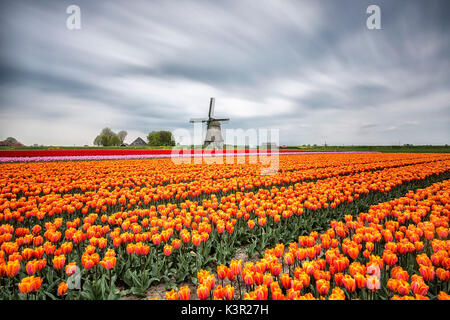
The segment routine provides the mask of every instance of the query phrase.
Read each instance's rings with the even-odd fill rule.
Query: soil
[[[146,292],[146,297],[138,297],[134,295],[130,294],[121,298],[124,300],[146,300],[150,299],[157,298],[161,300],[165,299],[166,294],[167,290],[166,291],[165,283],[161,283],[157,285],[152,285]],[[234,258],[230,260],[241,260],[243,265],[247,262],[255,262],[259,260],[258,256],[251,258],[247,255],[246,250],[248,245],[238,248],[236,254]],[[191,281],[186,281],[178,284],[177,288],[184,286],[188,286],[191,291],[191,300],[199,300],[196,291],[197,287]],[[221,280],[219,280],[216,272],[214,272],[216,279],[216,284],[221,284]],[[223,282],[223,286],[225,286],[231,282],[226,278]],[[119,287],[119,289],[124,290],[125,288]]]

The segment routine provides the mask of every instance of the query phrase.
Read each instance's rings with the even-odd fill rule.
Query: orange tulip
[[[164,253],[166,256],[170,256],[173,250],[173,247],[170,245],[166,244],[164,247]]]
[[[348,267],[349,263],[349,261],[347,257],[341,257],[343,258],[338,258],[335,260],[334,261],[333,265],[335,269],[335,272],[339,272],[338,273],[342,272]]]
[[[284,273],[280,275],[280,281],[282,285],[286,290],[290,288],[291,288],[292,283],[292,279],[291,278],[288,274]]]
[[[253,275],[254,282],[257,286],[262,285],[264,280],[263,277],[263,273],[259,272],[254,272]]]
[[[192,237],[192,242],[194,245],[195,246],[199,246],[201,244],[202,240],[201,236],[200,236],[197,234],[193,234]]]
[[[313,247],[308,247],[306,250],[307,255],[309,259],[313,260],[316,256],[316,249]]]
[[[392,279],[392,278],[387,281],[387,287],[389,290],[393,292],[397,292],[397,290],[399,286],[399,280],[395,279]]]
[[[400,280],[408,281],[409,277],[407,271],[403,270],[402,267],[398,266],[392,269],[391,274],[392,278],[394,278]]]
[[[283,295],[281,290],[275,290],[277,291],[272,292],[272,296],[273,300],[284,300],[286,299],[284,295]]]
[[[412,290],[414,294],[419,294],[424,296],[428,293],[429,287],[424,283],[422,278],[419,280],[412,280],[411,283],[411,290]]]
[[[57,270],[59,270],[63,268],[65,264],[66,259],[64,255],[59,255],[61,256],[55,256],[52,261],[53,263],[53,267]]]
[[[267,273],[264,273],[263,278],[263,284],[269,288],[273,281],[273,279],[272,275],[273,274],[265,272]]]
[[[367,280],[365,276],[365,275],[358,273],[357,272],[354,276],[355,281],[358,288],[361,289],[365,288],[367,284]],[[379,278],[375,275],[374,275],[372,276],[378,279]]]
[[[284,259],[284,263],[289,266],[293,265],[295,260],[294,255],[290,252],[289,252],[285,254]]]
[[[68,290],[68,286],[65,282],[61,282],[58,287],[57,292],[57,294],[61,296],[65,294],[66,294],[67,290]]]
[[[400,295],[405,296],[403,295],[408,295],[410,291],[410,286],[408,282],[401,280],[400,279],[399,284],[397,290]]]
[[[396,264],[398,260],[397,255],[391,252],[387,251],[386,250],[383,254],[383,259],[386,264],[390,266],[392,266]]]
[[[232,234],[234,231],[234,227],[233,222],[232,224],[229,220],[226,224],[226,229],[228,234]]]
[[[302,248],[300,248],[295,251],[296,259],[300,261],[302,261],[306,259],[307,253],[306,249]]]
[[[172,240],[172,245],[175,250],[179,249],[181,245],[181,240],[179,239],[176,239]]]
[[[265,217],[261,217],[259,218],[258,219],[258,224],[262,227],[266,224],[267,220]]]
[[[104,260],[100,261],[100,263],[105,269],[109,270],[114,268],[116,263],[116,257],[105,257]]]
[[[232,260],[230,264],[229,270],[230,269],[235,276],[240,275],[242,268],[242,261],[240,260]]]
[[[439,295],[438,296],[438,300],[450,300],[450,295],[443,291],[440,291]]]
[[[197,296],[198,296],[200,300],[206,300],[208,298],[210,289],[209,291],[209,287],[203,284],[200,284],[197,289]]]
[[[213,296],[214,300],[223,300],[224,296],[224,287],[223,289],[222,285],[218,285],[214,290],[213,292]]]
[[[170,291],[166,292],[166,296],[165,299],[168,300],[178,300],[179,296],[178,298],[178,293],[173,289]]]
[[[28,275],[32,275],[36,273],[38,267],[37,262],[38,261],[35,260],[27,262],[26,267],[26,271]]]
[[[255,288],[256,300],[267,300],[268,294],[268,288],[264,285],[260,285]]]
[[[449,281],[450,275],[450,271],[442,268],[438,268],[437,270],[436,268],[436,275],[438,279],[442,282],[446,282]]]
[[[350,247],[347,252],[350,257],[354,260],[357,259],[357,258],[359,254],[359,249],[356,247]]]
[[[18,286],[21,293],[26,294],[33,291],[32,289],[33,287],[33,276],[29,277],[27,277],[22,279]]]
[[[180,300],[190,300],[190,288],[187,286],[181,286],[178,293],[179,299]]]
[[[270,264],[270,270],[272,275],[276,277],[277,276],[279,275],[281,271],[281,267],[282,267],[280,263],[274,262]]]
[[[316,283],[316,288],[319,294],[323,296],[327,295],[330,287],[330,285],[329,281],[323,279],[319,279]]]
[[[334,276],[334,280],[337,286],[343,286],[344,284],[344,274],[342,273],[335,273]]]
[[[223,264],[218,266],[217,267],[217,273],[218,277],[220,280],[224,280],[227,276],[228,268],[224,265]]]
[[[8,261],[5,267],[5,272],[8,277],[14,277],[19,273],[20,269],[20,261],[16,260],[12,261]]]
[[[157,234],[154,234],[152,237],[152,241],[154,245],[159,245],[161,242],[161,235]]]
[[[433,281],[435,276],[435,271],[433,266],[427,266],[421,265],[419,269],[419,271],[425,281]]]
[[[345,288],[348,292],[354,292],[356,289],[356,283],[354,278],[353,278],[349,275],[345,275],[343,279],[343,283]]]
[[[22,279],[18,286],[21,293],[26,294],[30,292],[37,291],[40,289],[43,280],[39,277],[30,276]]]
[[[226,300],[232,300],[234,298],[234,294],[235,288],[233,286],[229,285],[228,285],[223,288],[223,293]]]
[[[221,221],[217,224],[216,228],[218,233],[221,234],[225,231],[225,223],[222,221]]]
[[[233,271],[229,268],[228,267],[227,273],[227,277],[229,281],[233,281],[235,279],[235,275]]]
[[[245,275],[243,272],[243,279],[245,284],[250,287],[253,285],[254,281],[253,276],[253,272],[245,272]]]
[[[330,300],[345,300],[345,294],[343,290],[338,287],[336,287],[332,290],[332,294],[327,298]]]
[[[419,265],[430,266],[432,266],[432,262],[429,257],[425,254],[419,254],[418,256],[417,254],[416,260]]]
[[[129,243],[126,248],[128,254],[130,255],[134,253],[135,251],[135,246],[136,248],[135,244]]]

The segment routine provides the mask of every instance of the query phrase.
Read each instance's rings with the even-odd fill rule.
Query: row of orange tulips
[[[18,163],[2,164],[2,175],[0,179],[0,190],[4,193],[9,192],[15,194],[21,192],[26,196],[31,195],[47,194],[51,192],[58,193],[66,193],[73,190],[92,191],[110,187],[127,187],[131,188],[143,186],[149,187],[165,184],[185,182],[248,176],[260,176],[261,162],[250,161],[251,157],[239,157],[232,160],[238,164],[227,164],[227,159],[218,159],[227,165],[204,164],[175,164],[169,159],[159,159],[116,161],[88,161],[68,162]],[[282,172],[337,167],[347,167],[362,164],[375,164],[381,169],[383,165],[396,164],[410,164],[425,161],[448,159],[447,155],[401,154],[339,154],[328,157],[318,155],[284,156],[279,157],[279,171]]]

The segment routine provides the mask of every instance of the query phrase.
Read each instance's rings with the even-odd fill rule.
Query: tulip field
[[[0,164],[0,300],[70,299],[109,300],[129,297],[174,300],[259,300],[362,299],[366,300],[415,299],[445,300],[450,298],[450,248],[449,231],[450,209],[450,154],[416,153],[330,153],[279,155],[279,170],[273,174],[260,174],[264,164],[244,155],[236,156],[234,163],[175,163],[169,158],[114,159],[65,161],[13,159]],[[152,295],[152,287],[165,286],[164,296]],[[236,258],[236,252],[245,249],[246,261]]]

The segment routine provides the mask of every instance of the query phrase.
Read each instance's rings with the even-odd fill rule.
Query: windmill
[[[190,120],[191,123],[199,122],[207,124],[207,129],[205,138],[204,143],[204,147],[208,147],[211,145],[213,145],[215,149],[222,149],[224,141],[222,135],[220,122],[226,122],[230,120],[229,118],[224,118],[220,119],[218,118],[214,118],[215,97],[210,99],[210,104],[208,116],[208,119],[196,118]]]

